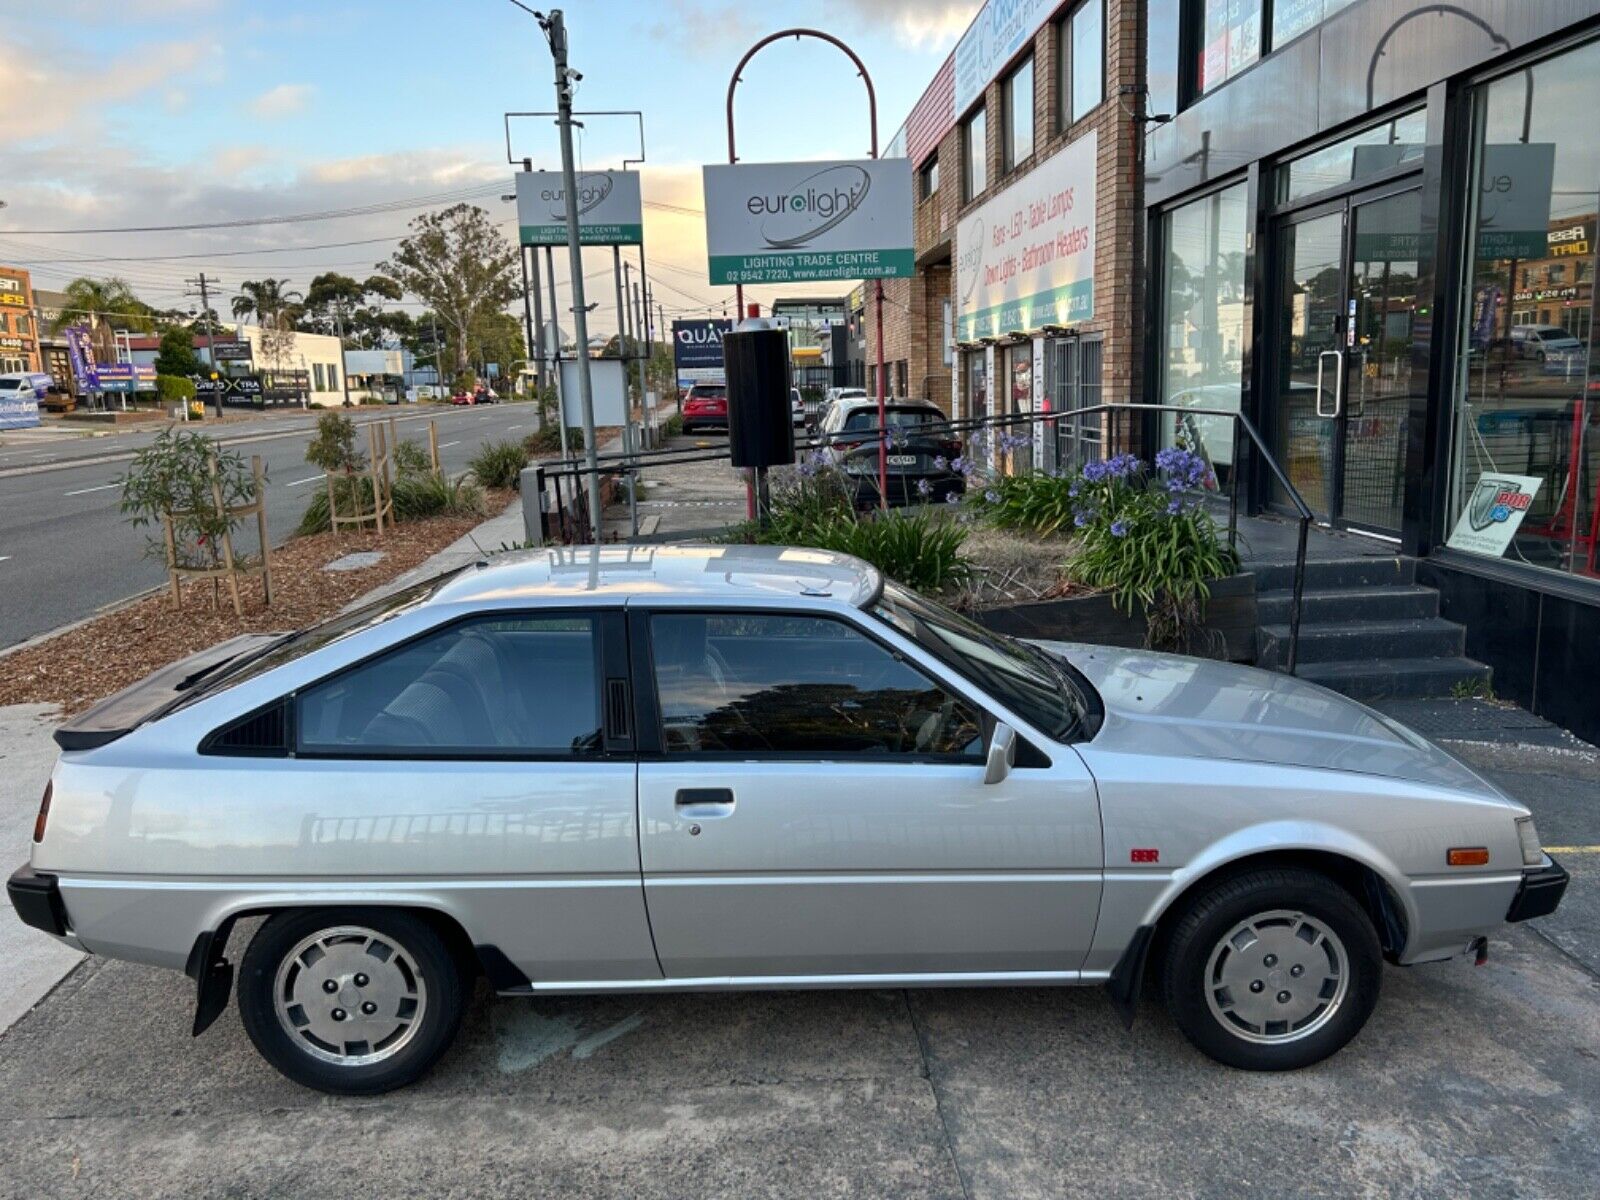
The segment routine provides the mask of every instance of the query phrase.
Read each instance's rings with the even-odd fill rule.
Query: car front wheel
[[[242,961],[237,992],[243,1024],[257,1050],[285,1076],[307,1087],[339,1094],[376,1094],[404,1086],[424,1074],[452,1043],[466,1003],[464,977],[447,944],[431,926],[409,913],[380,909],[284,912],[267,921],[251,941]]]
[[[1200,1050],[1223,1064],[1250,1070],[1290,1070],[1310,1065],[1338,1051],[1362,1029],[1377,1001],[1382,967],[1381,950],[1371,920],[1352,896],[1331,879],[1310,870],[1277,868],[1252,871],[1224,881],[1195,898],[1174,926],[1165,961],[1164,984],[1166,1004],[1177,1025]]]

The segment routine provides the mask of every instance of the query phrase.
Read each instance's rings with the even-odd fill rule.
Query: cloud
[[[978,0],[834,0],[834,6],[850,13],[858,23],[870,27],[889,27],[902,44],[917,50],[942,50],[954,45],[980,7]]]
[[[877,33],[887,29],[901,45],[917,51],[938,52],[954,45],[980,7],[980,0],[821,0],[818,18],[813,23],[825,30],[843,22],[862,32]],[[657,38],[666,38],[702,49],[708,46],[749,45],[771,29],[770,23],[756,20],[749,5],[729,0],[672,0],[668,19],[657,22],[650,32]]]
[[[214,46],[201,38],[148,44],[82,72],[57,70],[54,59],[36,59],[22,53],[13,59],[13,86],[18,94],[49,98],[49,102],[17,105],[8,113],[7,138],[21,140],[47,136],[68,130],[87,118],[92,119],[152,89],[169,87],[171,79],[190,71],[216,51]]]
[[[284,83],[271,88],[257,96],[247,104],[250,112],[257,117],[269,119],[289,116],[304,110],[315,91],[313,85]]]

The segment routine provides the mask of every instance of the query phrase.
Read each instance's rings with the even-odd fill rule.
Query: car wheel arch
[[[1209,861],[1173,880],[1135,931],[1105,986],[1123,1022],[1131,1027],[1136,1006],[1148,978],[1153,983],[1159,982],[1172,930],[1194,899],[1229,879],[1265,867],[1296,867],[1316,872],[1332,880],[1353,897],[1373,923],[1386,960],[1396,962],[1403,951],[1413,919],[1403,899],[1404,893],[1385,872],[1358,854],[1318,847],[1284,845],[1248,851]]]
[[[466,979],[483,974],[496,991],[511,991],[529,987],[532,983],[496,944],[474,942],[459,916],[443,906],[404,900],[389,902],[381,898],[328,896],[281,902],[245,902],[231,908],[196,934],[184,971],[196,982],[196,1008],[192,1036],[200,1036],[225,1008],[233,980],[233,965],[226,957],[232,933],[237,921],[324,909],[331,912],[354,907],[388,909],[409,914],[429,924],[449,949]]]

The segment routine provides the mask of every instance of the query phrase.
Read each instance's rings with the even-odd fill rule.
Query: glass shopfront
[[[1160,303],[1164,319],[1160,352],[1159,396],[1162,403],[1179,407],[1239,411],[1244,377],[1246,247],[1249,222],[1246,184],[1239,183],[1176,208],[1163,217],[1161,241],[1164,248]],[[1234,423],[1220,417],[1176,416],[1163,420],[1163,444],[1178,442],[1203,450],[1220,476],[1226,478],[1232,462]],[[1183,424],[1181,437],[1174,425]]]
[[[1477,89],[1473,97],[1473,158],[1465,244],[1467,288],[1456,354],[1446,544],[1452,549],[1583,577],[1600,579],[1600,349],[1592,335],[1597,222],[1600,218],[1600,145],[1587,121],[1600,107],[1600,42],[1593,42],[1503,76]]]

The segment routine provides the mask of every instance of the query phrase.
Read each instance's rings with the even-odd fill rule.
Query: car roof
[[[789,597],[829,598],[858,607],[871,603],[882,590],[882,577],[874,567],[854,557],[816,549],[773,546],[666,544],[654,546],[557,547],[500,554],[458,574],[433,593],[427,604],[465,604],[538,599],[580,599],[604,596],[646,600],[691,597],[717,602],[737,602],[742,599]]]
[[[894,399],[886,398],[884,404],[886,409],[905,411],[906,410],[932,411],[944,416],[943,411],[935,402],[919,399]],[[847,413],[862,409],[875,409],[878,401],[872,397],[842,397],[839,401],[839,407]]]

